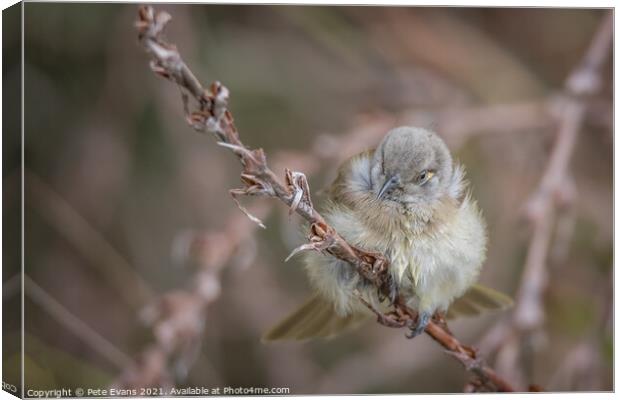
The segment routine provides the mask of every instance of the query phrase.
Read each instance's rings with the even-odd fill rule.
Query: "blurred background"
[[[149,71],[149,59],[138,42],[135,27],[137,5],[25,3],[25,275],[25,388],[92,387],[287,387],[291,394],[462,392],[469,374],[426,335],[407,341],[404,332],[370,323],[360,330],[332,340],[262,345],[260,334],[303,301],[311,291],[298,258],[282,262],[292,249],[305,241],[296,216],[289,219],[286,208],[272,200],[241,199],[268,227],[258,230],[233,204],[227,190],[240,186],[238,159],[186,125],[179,88]],[[518,293],[534,224],[523,217],[524,206],[540,182],[558,133],[557,109],[566,78],[578,66],[606,10],[272,6],[159,5],[173,16],[166,33],[203,84],[219,79],[232,91],[230,107],[243,140],[249,147],[263,147],[275,172],[282,175],[284,166],[308,173],[315,204],[321,203],[320,190],[333,180],[338,163],[359,151],[373,147],[390,128],[407,123],[437,130],[465,167],[488,224],[490,246],[480,281],[514,296]],[[543,318],[525,332],[514,326],[511,311],[452,322],[451,329],[463,343],[476,345],[492,366],[525,391],[531,383],[547,390],[612,390],[612,231],[612,62],[609,58],[601,70],[602,84],[598,93],[586,99],[586,113],[571,160],[565,199],[556,210],[543,268],[549,283],[542,294]],[[5,251],[19,246],[19,236],[6,239],[3,271],[5,312],[3,339],[5,363],[18,357],[19,324],[18,253]],[[19,137],[4,139],[4,221],[19,217]],[[4,70],[5,82],[19,78],[19,64]],[[207,275],[212,292],[220,295],[207,302],[202,296]],[[17,38],[2,51],[18,52]]]

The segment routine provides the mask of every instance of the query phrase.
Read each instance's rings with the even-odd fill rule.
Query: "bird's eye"
[[[433,177],[434,173],[433,171],[429,170],[424,170],[418,175],[417,179],[417,183],[421,185],[425,184],[429,180]]]

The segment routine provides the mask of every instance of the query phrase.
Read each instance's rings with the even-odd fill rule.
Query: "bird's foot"
[[[406,322],[401,318],[401,316],[394,312],[384,313],[379,310],[369,302],[356,290],[356,295],[359,301],[367,307],[371,311],[375,314],[377,318],[377,322],[385,326],[395,328],[401,328],[406,326]]]
[[[410,333],[405,336],[410,339],[411,339],[419,335],[424,332],[431,319],[431,314],[423,312],[418,315],[418,320],[416,326],[410,327]]]

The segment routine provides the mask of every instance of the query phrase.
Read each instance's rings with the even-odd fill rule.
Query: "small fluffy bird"
[[[445,312],[448,318],[463,315],[475,315],[485,310],[505,308],[511,304],[510,298],[492,289],[475,284],[486,256],[487,237],[485,224],[477,204],[468,191],[462,166],[453,162],[450,152],[441,138],[429,130],[410,127],[400,127],[389,131],[377,148],[352,157],[340,167],[338,176],[328,190],[328,198],[323,214],[326,220],[348,243],[365,250],[383,254],[389,259],[392,281],[398,291],[407,301],[407,305],[419,313],[418,322],[412,333],[416,335],[422,333],[434,312]],[[315,293],[308,301],[264,335],[263,340],[297,340],[332,337],[375,316],[360,300],[360,296],[380,310],[387,310],[386,300],[379,298],[376,288],[359,276],[353,266],[332,256],[310,251],[305,258],[305,265]]]

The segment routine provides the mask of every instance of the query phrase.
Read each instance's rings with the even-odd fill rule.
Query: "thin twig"
[[[36,303],[76,336],[89,345],[91,348],[118,368],[123,369],[135,362],[130,357],[109,341],[69,311],[61,304],[31,279],[28,275],[24,275],[24,284],[25,296]]]
[[[268,168],[264,152],[260,149],[250,150],[240,140],[231,115],[227,108],[229,91],[217,81],[206,91],[182,60],[175,48],[162,40],[161,35],[163,29],[171,16],[164,12],[157,12],[151,7],[141,7],[136,25],[140,32],[139,37],[145,49],[152,57],[151,68],[158,74],[174,82],[191,95],[198,104],[198,110],[187,113],[187,120],[194,129],[213,133],[219,142],[224,143],[239,159],[243,167],[242,180],[244,187],[235,191],[236,194],[257,195],[277,198],[310,223],[310,242],[327,253],[353,265],[361,276],[373,284],[388,297],[388,261],[384,256],[367,252],[349,245],[324,219],[311,205],[308,192],[303,193],[300,201],[296,195],[299,187],[307,189],[306,185],[297,185],[289,179],[285,184]],[[438,324],[431,322],[425,331],[468,369],[500,391],[513,391],[512,387],[485,365],[473,349],[462,344]],[[394,307],[404,324],[409,324],[416,320],[416,312],[406,306],[403,297],[397,297]],[[183,99],[187,110],[187,99],[184,95]]]
[[[99,232],[95,229],[64,199],[34,173],[26,170],[25,174],[26,204],[36,210],[46,222],[60,233],[93,267],[97,268],[99,273],[117,290],[127,303],[138,309],[148,303],[154,296],[149,286],[139,275],[124,257],[106,241]]]

